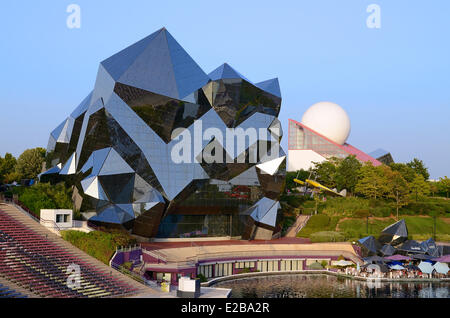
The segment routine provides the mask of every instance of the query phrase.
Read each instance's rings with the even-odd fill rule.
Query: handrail
[[[193,262],[197,263],[200,259],[200,261],[205,262],[212,259],[226,259],[230,257],[235,257],[240,258],[241,256],[243,261],[245,258],[249,259],[265,257],[264,256],[261,251],[253,251],[239,252],[232,251],[225,253],[216,252],[210,253],[200,253],[195,256],[187,257],[186,259],[186,263]],[[358,262],[358,256],[348,251],[339,251],[339,253],[334,253],[337,251],[331,250],[321,250],[316,252],[323,252],[324,255],[317,254],[315,255],[310,254],[304,255],[302,253],[302,251],[290,250],[282,250],[280,251],[271,251],[271,256],[280,258],[288,256],[294,257],[296,256],[305,257],[303,256],[315,257],[322,257],[326,256],[330,257],[335,256],[334,254],[339,254],[345,257],[350,259],[355,262]],[[329,254],[325,254],[326,251]]]
[[[117,252],[129,252],[141,249],[140,245],[136,245],[132,246],[127,246],[121,247],[123,246],[117,246],[116,249]]]
[[[304,221],[299,224],[296,229],[297,234],[307,223],[311,217],[312,216],[307,215]]]
[[[20,201],[18,200],[12,200],[13,204],[24,212],[28,214],[32,219],[40,224],[43,222],[44,223],[50,223],[53,225],[53,229],[56,229],[59,233],[61,230],[61,228],[57,225],[56,221],[43,219],[35,214]]]
[[[136,281],[144,285],[149,286],[158,287],[153,285],[152,286],[152,282],[139,275],[135,273],[130,271],[121,265],[116,264],[115,262],[111,262],[111,267],[116,270],[117,270],[123,274],[127,275],[127,276]]]
[[[144,253],[150,256],[160,260],[165,263],[168,263],[167,258],[161,253],[154,250],[149,250],[142,248],[142,253]]]

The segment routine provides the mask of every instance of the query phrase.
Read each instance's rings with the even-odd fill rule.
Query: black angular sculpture
[[[385,228],[381,233],[378,239],[378,241],[382,244],[389,244],[395,246],[404,242],[408,239],[408,232],[405,221],[401,220]]]

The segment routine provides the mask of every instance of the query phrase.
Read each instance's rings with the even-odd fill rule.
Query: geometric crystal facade
[[[401,220],[383,229],[378,239],[378,241],[382,243],[383,244],[389,244],[395,246],[406,241],[408,238],[408,230],[404,219]]]
[[[283,188],[286,170],[285,155],[280,146],[282,135],[281,124],[277,118],[281,105],[281,95],[277,78],[254,84],[226,63],[209,74],[205,73],[178,43],[167,30],[163,28],[100,63],[94,89],[68,118],[51,133],[47,151],[53,166],[60,165],[59,174],[74,183],[76,199],[82,211],[96,211],[90,220],[106,226],[121,226],[140,236],[158,237],[235,236],[246,239],[269,238],[276,227],[277,212],[279,208],[278,198]]]
[[[378,149],[370,153],[369,154],[369,155],[386,165],[389,165],[395,162],[391,154],[387,151],[383,149]]]

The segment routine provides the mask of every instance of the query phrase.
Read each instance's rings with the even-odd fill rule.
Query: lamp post
[[[369,225],[368,224],[369,216],[367,216],[366,219],[366,230],[368,236],[369,234]]]
[[[433,218],[434,223],[433,228],[433,238],[435,242],[436,240],[436,215],[434,215]]]

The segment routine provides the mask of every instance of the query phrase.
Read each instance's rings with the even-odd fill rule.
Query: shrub
[[[365,236],[366,233],[363,232],[355,229],[348,229],[344,231],[345,239],[345,240],[349,241],[353,241],[355,237],[357,240],[362,237]],[[364,230],[365,232],[365,229]]]
[[[130,237],[128,233],[124,231],[111,231],[107,232],[99,231],[95,231],[88,233],[70,230],[68,231],[61,231],[61,237],[88,254],[108,265],[110,260],[114,253],[117,247],[135,245],[136,241],[134,238]]]
[[[132,264],[131,262],[125,262],[121,265],[124,267],[128,270],[131,270]]]
[[[391,208],[387,207],[383,208],[382,209],[382,217],[390,217],[391,213]]]
[[[288,195],[283,195],[279,198],[281,202],[285,202],[291,206],[295,208],[297,208],[301,206],[304,202],[308,200],[308,198],[304,196]]]
[[[365,209],[361,209],[363,210],[356,210],[353,214],[354,217],[359,218],[368,217],[370,214],[369,210]]]
[[[371,215],[377,217],[389,217],[391,213],[391,208],[386,206],[378,206],[380,207],[372,208],[371,211]]]
[[[72,209],[73,207],[71,198],[72,194],[72,190],[66,187],[64,183],[60,183],[56,185],[51,185],[48,183],[39,183],[29,187],[17,187],[13,189],[14,193],[18,195],[21,202],[39,217],[41,209]]]
[[[198,280],[199,278],[201,283],[207,282],[207,278],[202,274],[198,274],[197,276]]]

